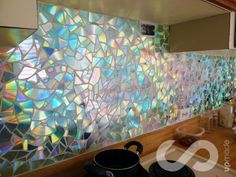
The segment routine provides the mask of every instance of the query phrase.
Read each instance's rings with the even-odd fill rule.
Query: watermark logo
[[[191,167],[197,171],[204,172],[208,171],[215,167],[216,163],[217,165],[218,157],[218,151],[214,144],[213,144],[210,142],[205,140],[201,140],[197,141],[191,145],[177,161],[176,163],[169,162],[167,161],[165,156],[166,156],[168,151],[175,142],[174,140],[170,140],[165,142],[158,148],[156,155],[157,162],[158,161],[162,161],[159,164],[162,168],[168,171],[172,171],[172,172],[180,170],[183,166],[187,164],[189,160],[193,157],[198,150],[203,149],[207,150],[208,151],[210,156],[208,160],[205,162],[200,162],[198,161]]]
[[[224,170],[225,172],[229,172],[230,170],[231,165],[230,164],[229,159],[230,161],[230,141],[229,140],[225,140],[223,145],[224,147]]]

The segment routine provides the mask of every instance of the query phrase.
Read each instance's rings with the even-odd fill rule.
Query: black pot
[[[91,163],[86,164],[84,168],[91,176],[102,177],[131,177],[138,176],[142,168],[140,168],[140,160],[139,155],[141,155],[143,148],[142,144],[136,141],[132,141],[127,143],[124,147],[124,149],[114,149],[103,151],[97,154],[94,158],[93,162]],[[131,146],[135,146],[133,145],[137,146],[136,153],[133,152],[128,150]]]

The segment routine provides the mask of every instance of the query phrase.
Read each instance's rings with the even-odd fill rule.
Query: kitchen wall
[[[206,110],[219,107],[223,99],[230,96],[234,90],[234,85],[236,57],[200,55],[192,53],[172,54],[165,53],[166,41],[168,34],[168,26],[158,26],[155,38],[140,35],[140,24],[134,20],[125,19],[53,6],[39,4],[39,28],[37,32],[21,43],[18,47],[0,55],[0,156],[0,167],[2,176],[10,176],[14,175],[63,160],[84,152],[93,150],[155,130],[180,120],[178,111],[183,108],[190,108],[193,116]]]

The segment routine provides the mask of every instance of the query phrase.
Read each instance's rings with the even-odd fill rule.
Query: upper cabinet
[[[0,51],[8,48],[11,48],[16,46],[22,41],[29,36],[35,31],[36,31],[38,26],[37,19],[37,1],[35,0],[0,0],[0,47]]]
[[[228,13],[200,19],[190,21],[176,24],[170,26],[170,31],[169,42],[170,52],[180,52],[195,51],[218,50],[231,49],[235,49],[236,45],[235,24],[235,12],[230,12],[232,13]]]
[[[40,0],[40,1],[53,4],[74,8],[88,10],[94,12],[115,16],[134,19],[150,22],[158,24],[167,24],[167,25],[179,23],[208,17],[212,16],[226,13],[226,10],[217,7],[205,1],[199,0],[75,0],[68,0],[64,1],[60,0]]]
[[[193,20],[175,24],[170,25],[170,35],[169,40],[170,52],[176,52],[199,51],[207,51],[216,50],[220,52],[224,52],[225,50],[229,49],[231,54],[235,55],[235,50],[231,50],[232,49],[236,49],[236,20],[235,16],[236,6],[236,0],[207,0],[213,3],[228,10],[228,12],[223,14],[216,15],[204,18]]]

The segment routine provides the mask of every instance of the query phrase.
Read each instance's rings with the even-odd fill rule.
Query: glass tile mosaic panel
[[[234,91],[235,72],[233,70],[236,64],[235,58],[231,58],[219,56],[198,55],[193,53],[173,54],[166,53],[168,34],[168,27],[158,26],[156,32],[156,39],[141,35],[138,21],[107,16],[80,10],[76,10],[43,4],[39,4],[38,8],[39,28],[37,32],[21,43],[18,47],[0,55],[0,170],[1,176],[12,176],[60,161],[88,151],[93,150],[155,130],[180,120],[178,114],[179,109],[190,107],[193,116],[205,110],[219,107],[223,99],[232,95]]]

